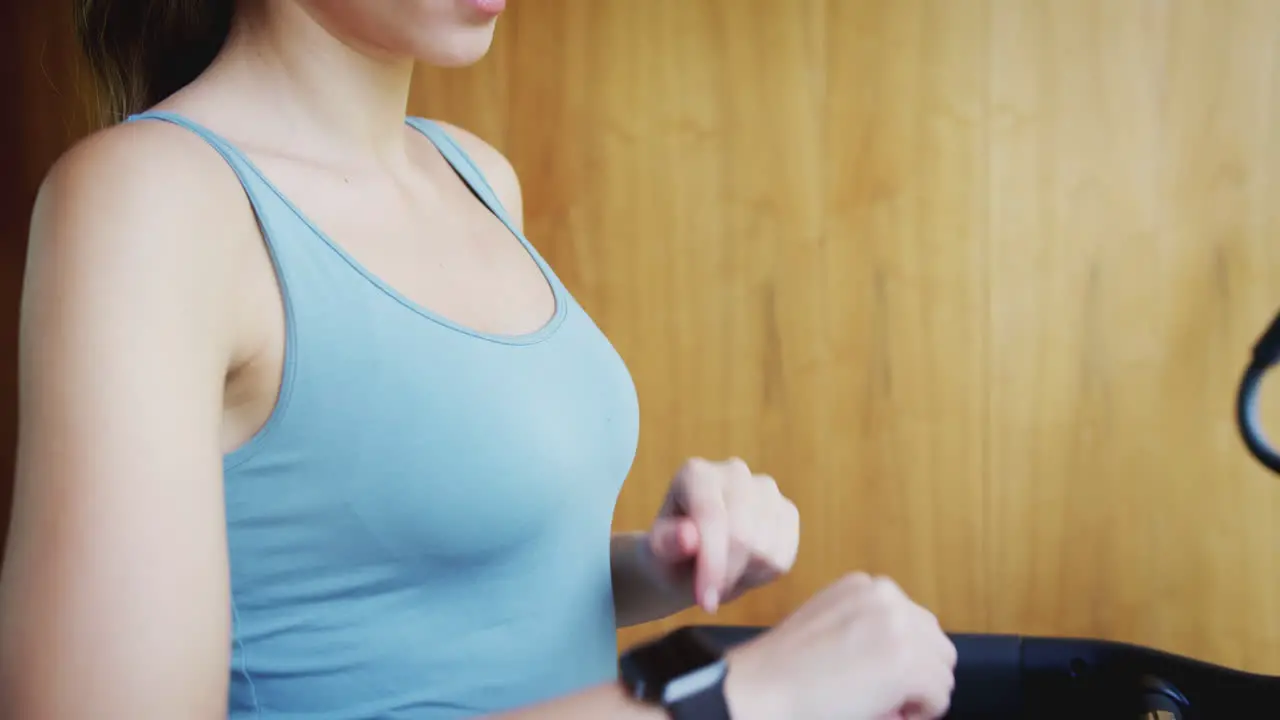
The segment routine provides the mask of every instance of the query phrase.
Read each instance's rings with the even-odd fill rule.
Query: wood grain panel
[[[1096,635],[1141,642],[1226,662],[1280,669],[1280,638],[1273,618],[1280,580],[1275,562],[1280,486],[1245,459],[1231,424],[1235,384],[1251,341],[1280,299],[1274,280],[1276,98],[1274,90],[1280,4],[1272,2],[1025,2],[996,0],[992,3],[991,128],[990,341],[989,391],[991,616],[993,629]]]
[[[1235,384],[1251,342],[1280,304],[1280,0],[542,0],[512,3],[490,57],[465,71],[421,69],[410,110],[467,126],[505,151],[523,177],[528,233],[627,360],[642,398],[642,445],[615,519],[620,529],[646,526],[674,468],[686,455],[740,456],[777,477],[804,512],[803,551],[791,577],[723,611],[720,622],[772,623],[847,569],[890,573],[956,630],[1099,636],[1134,641],[1253,670],[1280,673],[1280,484],[1246,458],[1231,423]],[[7,235],[0,330],[14,336],[18,269],[31,194],[45,167],[85,127],[63,3],[30,3],[3,12],[31,31],[6,48],[5,91],[20,99],[0,138],[25,194],[8,196],[0,216]],[[0,438],[12,435],[11,362],[0,357]],[[626,642],[701,616],[694,613],[622,633]],[[1280,429],[1280,381],[1265,388],[1269,419]]]
[[[16,439],[18,316],[29,220],[39,183],[57,157],[89,128],[92,120],[81,63],[70,31],[70,3],[60,1],[48,3],[0,3],[0,91],[7,99],[0,114],[0,180],[4,181],[0,198],[0,468],[4,468],[0,490],[0,538],[7,532]]]

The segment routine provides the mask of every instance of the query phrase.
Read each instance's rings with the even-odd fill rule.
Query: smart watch
[[[629,650],[619,660],[620,680],[633,697],[645,703],[662,706],[674,720],[732,720],[723,688],[728,668],[720,648],[695,628],[683,627],[660,638]]]

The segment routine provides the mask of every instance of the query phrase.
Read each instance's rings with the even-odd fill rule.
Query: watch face
[[[721,654],[713,644],[702,638],[695,628],[682,628],[662,638],[629,651],[620,660],[620,669],[623,680],[637,698],[651,703],[664,702],[668,686],[675,681],[716,663],[721,659]]]

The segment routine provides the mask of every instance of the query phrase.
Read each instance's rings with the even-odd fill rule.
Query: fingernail
[[[709,613],[713,614],[718,610],[719,594],[718,590],[711,588],[704,593],[703,601],[704,609]]]

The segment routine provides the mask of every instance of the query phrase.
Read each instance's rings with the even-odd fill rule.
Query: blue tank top
[[[532,704],[616,678],[617,649],[609,551],[612,518],[619,491],[634,459],[638,434],[638,404],[632,379],[617,352],[513,223],[474,163],[438,124],[414,117],[407,120],[439,150],[470,189],[507,227],[537,263],[555,293],[555,316],[536,333],[502,337],[469,329],[416,304],[375,276],[310,222],[241,152],[219,136],[179,115],[151,111],[132,117],[169,121],[199,134],[234,168],[255,211],[283,294],[286,323],[284,371],[275,410],[253,439],[224,457],[225,504],[233,612],[229,702],[230,718],[386,719],[439,720],[475,717]]]

